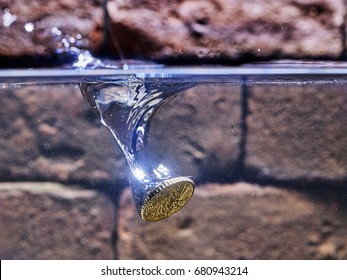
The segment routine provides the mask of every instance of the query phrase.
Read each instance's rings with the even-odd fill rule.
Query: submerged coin
[[[178,177],[166,180],[158,184],[155,188],[148,196],[143,205],[141,209],[141,216],[144,220],[151,221],[157,221],[165,218],[170,216],[175,213],[183,207],[190,199],[194,192],[194,182],[190,178],[186,177]]]

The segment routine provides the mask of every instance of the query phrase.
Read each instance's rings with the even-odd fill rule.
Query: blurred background
[[[249,80],[232,83],[201,84],[184,92],[161,109],[152,120],[148,143],[155,154],[169,159],[179,172],[192,176],[197,184],[196,192],[187,206],[170,218],[155,223],[143,222],[134,209],[128,185],[126,162],[115,141],[85,102],[77,84],[24,85],[0,83],[1,104],[0,117],[0,259],[347,259],[347,109],[346,82],[344,77],[324,77],[304,79]],[[139,61],[172,65],[214,65],[235,66],[247,63],[268,63],[274,60],[303,67],[321,62],[333,66],[343,66],[346,59],[346,2],[342,0],[252,1],[222,0],[107,0],[64,0],[48,1],[0,0],[0,65],[1,69],[28,68],[71,67],[81,53],[87,52],[103,61],[113,61],[118,65]]]

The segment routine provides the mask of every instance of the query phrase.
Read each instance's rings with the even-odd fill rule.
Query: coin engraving
[[[189,178],[181,177],[179,179],[184,179],[183,181],[177,180],[169,180],[164,183],[157,188],[159,189],[154,195],[149,197],[148,201],[146,201],[141,211],[141,215],[144,220],[151,221],[157,221],[165,218],[170,216],[175,213],[183,207],[189,200],[193,194],[194,190],[194,183]]]

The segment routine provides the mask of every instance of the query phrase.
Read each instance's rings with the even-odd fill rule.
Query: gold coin
[[[168,217],[175,213],[183,207],[189,200],[193,194],[194,190],[194,182],[190,178],[186,177],[178,177],[166,180],[157,185],[155,189],[149,194],[143,205],[141,209],[141,216],[144,220],[149,221],[157,221]]]

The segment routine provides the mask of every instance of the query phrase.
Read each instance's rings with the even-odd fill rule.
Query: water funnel
[[[147,221],[157,221],[170,216],[182,208],[190,199],[194,191],[194,182],[190,177],[176,174],[156,158],[149,156],[146,152],[146,144],[151,120],[157,110],[166,103],[173,99],[178,93],[192,87],[192,83],[184,83],[180,82],[158,83],[158,81],[145,80],[132,75],[129,75],[106,81],[94,82],[84,82],[80,84],[82,92],[89,105],[96,113],[103,124],[110,130],[124,154],[130,171],[130,185],[136,209],[143,219]]]

